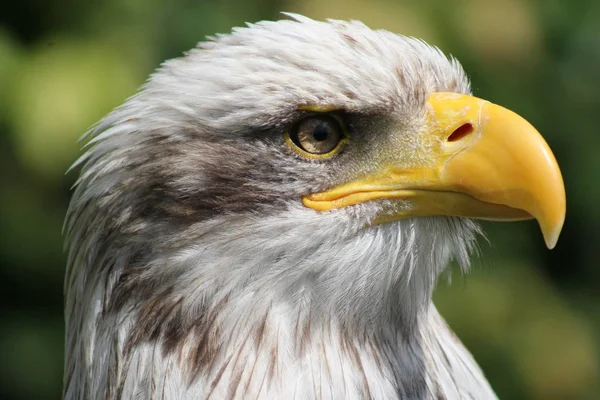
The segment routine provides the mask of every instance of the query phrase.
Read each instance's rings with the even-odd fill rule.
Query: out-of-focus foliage
[[[259,1],[237,0],[108,0],[103,2],[54,0],[21,0],[0,5],[0,294],[2,298],[0,332],[0,399],[43,399],[60,397],[63,359],[62,282],[65,258],[62,249],[61,227],[75,173],[63,174],[78,155],[77,139],[99,118],[124,101],[164,59],[180,55],[209,33],[228,32],[232,26],[263,19],[276,19],[280,10],[299,12],[315,18],[357,18],[372,26],[422,38],[459,58],[471,76],[475,94],[508,107],[526,117],[544,134],[561,164],[567,188],[569,210],[563,234],[555,250],[548,252],[534,223],[484,224],[490,242],[480,241],[481,254],[467,278],[455,272],[452,285],[441,284],[435,299],[439,309],[479,362],[502,399],[600,399],[600,261],[600,181],[600,2],[593,0],[491,0],[421,1],[397,0]]]

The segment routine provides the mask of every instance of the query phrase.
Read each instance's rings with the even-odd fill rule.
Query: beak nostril
[[[474,130],[473,124],[469,123],[465,123],[460,126],[456,129],[454,131],[447,139],[448,142],[453,142],[458,141],[472,133]]]

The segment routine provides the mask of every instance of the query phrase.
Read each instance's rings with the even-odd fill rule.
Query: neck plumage
[[[347,326],[334,319],[322,320],[313,317],[304,309],[291,307],[287,304],[271,304],[264,308],[264,313],[251,312],[245,315],[235,304],[216,304],[215,308],[201,311],[198,324],[178,332],[175,323],[157,303],[154,310],[149,308],[143,318],[155,318],[155,323],[132,320],[121,314],[116,318],[107,318],[96,324],[84,346],[88,353],[70,377],[66,398],[105,398],[189,399],[220,398],[303,399],[491,399],[495,398],[482,373],[468,352],[448,328],[433,305],[419,319],[411,332],[405,332],[394,325],[365,327]],[[176,305],[169,304],[177,315]]]
[[[301,225],[288,214],[280,226],[271,223],[264,226],[237,224],[240,241],[206,222],[194,241],[198,243],[210,236],[211,243],[169,252],[158,243],[145,253],[144,268],[128,267],[137,252],[132,247],[102,252],[83,248],[73,252],[67,283],[67,354],[65,398],[69,399],[94,398],[216,398],[382,399],[495,398],[476,363],[443,322],[430,300],[437,276],[452,255],[459,258],[467,253],[469,240],[455,233],[453,224],[434,226],[441,235],[422,241],[432,224],[449,224],[443,220],[418,220],[398,226],[384,225],[363,230],[351,230],[346,239],[331,240],[341,229],[328,221],[321,222],[321,229],[311,229],[303,214]],[[294,232],[294,237],[311,237],[314,243],[292,247],[282,242],[284,233]],[[307,224],[306,233],[297,231]]]

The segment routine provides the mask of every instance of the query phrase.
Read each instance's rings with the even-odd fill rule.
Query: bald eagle
[[[181,58],[165,62],[138,92],[91,129],[85,154],[74,164],[81,169],[65,223],[69,253],[66,280],[66,357],[64,398],[73,399],[491,399],[496,397],[475,361],[438,314],[431,298],[439,275],[453,259],[467,270],[470,251],[480,231],[474,219],[509,220],[537,218],[548,246],[554,247],[565,217],[565,194],[560,170],[546,143],[531,125],[513,112],[471,95],[469,81],[459,62],[420,40],[366,27],[357,21],[315,21],[297,14],[286,20],[253,24],[207,40]]]

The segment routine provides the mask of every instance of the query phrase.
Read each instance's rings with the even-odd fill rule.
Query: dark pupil
[[[327,139],[328,135],[328,128],[326,124],[319,124],[314,127],[313,132],[313,136],[315,140],[319,141],[323,141]]]

